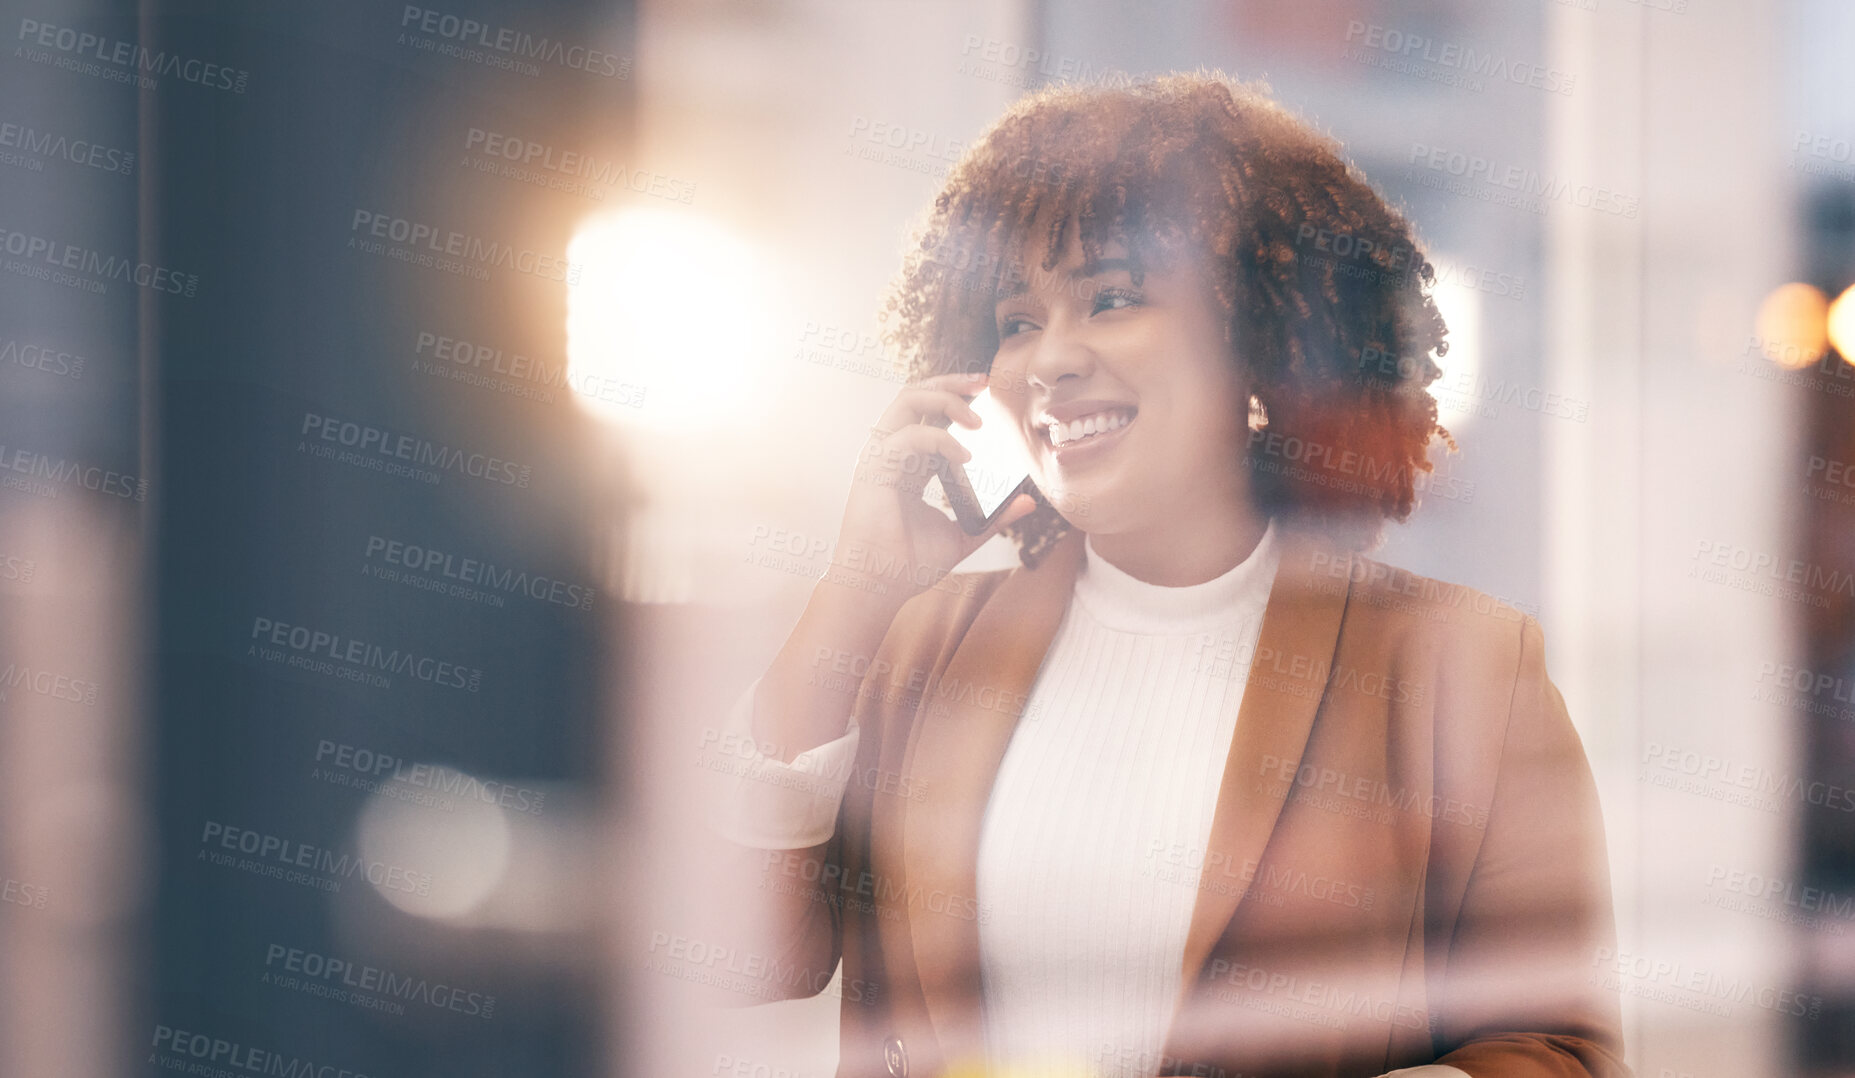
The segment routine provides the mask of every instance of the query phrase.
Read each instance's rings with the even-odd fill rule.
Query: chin
[[[1114,497],[1112,490],[1098,492],[1096,484],[1090,484],[1086,487],[1071,487],[1061,490],[1055,497],[1046,493],[1045,498],[1072,528],[1086,533],[1095,532],[1106,533],[1123,529],[1132,514],[1121,498]]]

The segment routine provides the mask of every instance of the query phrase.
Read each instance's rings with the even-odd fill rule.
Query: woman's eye
[[[998,335],[1001,340],[1008,337],[1036,327],[1026,319],[1015,317],[1008,317],[1000,322],[998,329]]]
[[[1099,313],[1106,310],[1117,310],[1140,305],[1144,301],[1140,293],[1128,289],[1118,288],[1105,288],[1098,292],[1095,298],[1093,313]]]

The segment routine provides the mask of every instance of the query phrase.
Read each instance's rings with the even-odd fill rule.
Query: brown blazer
[[[1151,872],[1198,882],[1177,1009],[1162,1056],[1136,1062],[1149,1074],[1369,1076],[1434,1060],[1481,1077],[1625,1075],[1618,1001],[1598,976],[1616,946],[1598,794],[1578,737],[1545,670],[1539,625],[1481,593],[1421,578],[1339,549],[1314,534],[1288,530],[1218,796],[1208,850],[1145,850]],[[975,868],[983,809],[1016,722],[1061,720],[1020,713],[1067,606],[1083,554],[1081,535],[1071,533],[1039,566],[952,577],[903,606],[862,682],[854,712],[862,728],[856,769],[830,842],[766,862],[769,888],[805,881],[806,928],[785,953],[844,962],[840,1077],[974,1074],[983,1054]]]

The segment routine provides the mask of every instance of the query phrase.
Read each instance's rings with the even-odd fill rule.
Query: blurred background
[[[874,316],[912,224],[958,156],[1014,98],[1053,81],[1107,82],[1202,65],[1269,82],[1279,100],[1337,138],[1427,245],[1452,343],[1437,392],[1458,443],[1381,558],[1494,594],[1542,620],[1549,662],[1600,781],[1617,902],[1629,1060],[1652,1077],[1855,1074],[1855,370],[1855,10],[1831,0],[1358,0],[519,3],[475,0],[297,5],[3,1],[0,123],[0,1075],[103,1076],[212,1065],[259,1073],[296,1059],[364,1075],[832,1074],[838,997],[721,1010],[704,1003],[678,918],[695,885],[678,854],[699,822],[721,717],[774,654],[824,567],[865,429],[899,387]]]

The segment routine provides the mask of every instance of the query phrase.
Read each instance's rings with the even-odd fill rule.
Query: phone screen
[[[953,422],[947,428],[957,441],[973,454],[973,459],[962,466],[983,517],[990,518],[1031,474],[1031,456],[1016,421],[992,395],[989,388],[981,391],[969,404],[983,421],[977,431]]]

